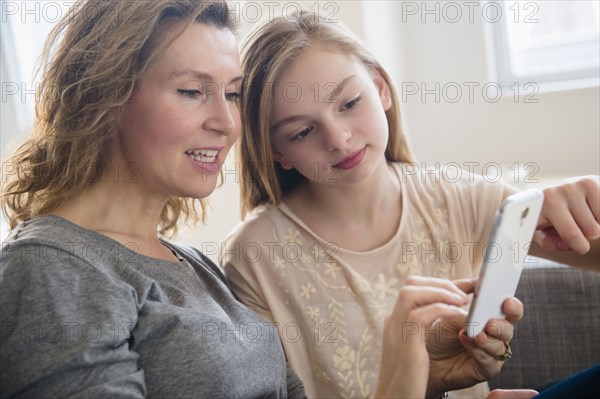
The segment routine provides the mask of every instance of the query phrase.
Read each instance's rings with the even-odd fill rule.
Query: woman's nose
[[[235,103],[226,99],[224,95],[213,95],[208,98],[207,111],[207,118],[205,119],[204,126],[206,130],[213,131],[224,135],[228,135],[238,131],[239,117],[239,111]]]

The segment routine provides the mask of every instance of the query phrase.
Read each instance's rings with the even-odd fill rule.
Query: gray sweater
[[[124,246],[105,236],[78,226],[56,216],[42,216],[19,225],[2,244],[0,272],[0,397],[89,398],[209,398],[304,397],[302,383],[287,367],[276,328],[259,318],[234,298],[218,268],[197,250],[164,242],[181,259],[177,263],[147,257],[137,253],[135,243]]]

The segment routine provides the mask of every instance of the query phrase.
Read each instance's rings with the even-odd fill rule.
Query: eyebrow
[[[200,71],[189,69],[185,70],[171,73],[170,78],[175,78],[183,76],[192,76],[197,78],[201,80],[210,81],[214,81],[216,80],[211,74]],[[232,79],[229,83],[236,83],[243,80],[243,76],[240,75]]]
[[[343,90],[347,85],[350,80],[355,77],[355,75],[351,75],[343,80],[338,84],[336,85],[334,89],[329,96],[330,99],[333,98],[337,97]]]
[[[271,125],[271,130],[275,130],[286,124],[294,122],[300,120],[308,118],[308,116],[304,115],[294,115],[283,119]],[[337,97],[343,90],[348,84],[350,80],[354,78],[357,75],[352,75],[340,81],[340,83],[336,84],[334,89],[331,93],[327,98],[330,99]]]

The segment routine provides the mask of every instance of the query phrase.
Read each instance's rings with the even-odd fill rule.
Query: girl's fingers
[[[498,319],[494,319],[489,321],[486,326],[484,331],[486,336],[482,338],[482,342],[488,339],[496,340],[505,342],[509,342],[513,338],[514,332],[514,325],[507,321]]]
[[[451,281],[437,278],[420,276],[409,276],[405,282],[405,286],[425,286],[436,287],[444,289],[452,292],[460,296],[464,296],[465,291]],[[465,286],[469,280],[456,280]]]
[[[465,279],[453,280],[453,283],[463,292],[467,294],[474,293],[476,284],[478,279],[476,278],[472,278],[468,279]]]
[[[459,307],[443,303],[433,303],[412,310],[409,312],[406,323],[414,328],[428,328],[437,320],[441,318],[451,318],[463,314],[464,310]]]
[[[397,306],[401,312],[407,312],[408,310],[434,303],[443,303],[456,306],[464,305],[468,301],[468,297],[463,293],[462,295],[446,289],[433,286],[404,286],[399,292]]]
[[[468,296],[461,291],[448,281],[430,278],[411,278],[409,285],[405,285],[400,291],[396,305],[390,317],[396,329],[400,328],[404,334],[406,329],[416,330],[424,326],[428,327],[436,320],[440,318],[446,318],[461,317],[465,311],[461,308],[468,300]],[[422,285],[426,283],[434,285]],[[451,290],[444,288],[448,286]]]
[[[495,367],[499,367],[500,362],[499,357],[505,353],[506,347],[504,341],[492,338],[487,335],[485,331],[471,339],[465,334],[464,330],[459,331],[459,339],[466,350],[472,354],[470,355],[487,369],[490,369]]]
[[[524,312],[524,307],[522,302],[518,298],[514,297],[510,297],[505,300],[502,305],[502,310],[505,315],[505,319],[510,323],[514,323],[522,319]]]

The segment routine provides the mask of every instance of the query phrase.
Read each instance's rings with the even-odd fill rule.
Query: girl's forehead
[[[353,55],[340,51],[336,51],[320,46],[310,46],[302,51],[297,58],[284,68],[279,75],[278,83],[281,85],[298,83],[299,84],[307,80],[323,83],[334,82],[345,78],[345,75],[356,74],[360,71],[367,73],[366,69],[359,59]]]

